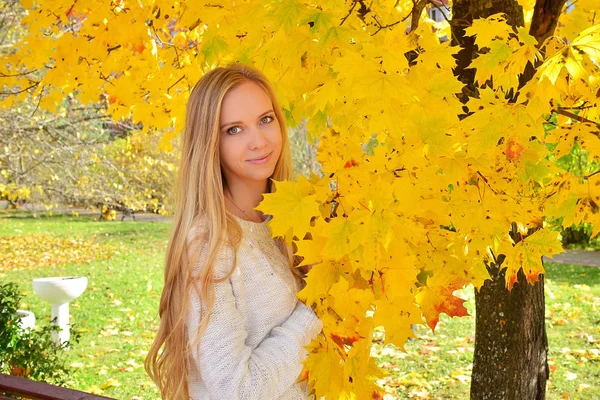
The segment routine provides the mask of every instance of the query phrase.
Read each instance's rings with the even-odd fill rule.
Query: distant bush
[[[586,223],[581,223],[579,224],[568,227],[561,230],[562,240],[563,245],[567,248],[591,248],[600,249],[600,238],[597,236],[592,238],[592,232],[593,228],[592,224]]]

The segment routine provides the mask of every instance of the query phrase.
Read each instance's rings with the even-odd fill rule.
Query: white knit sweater
[[[215,284],[215,304],[211,313],[208,327],[191,356],[189,367],[189,391],[191,399],[197,400],[308,399],[307,381],[297,382],[308,352],[305,348],[322,330],[322,324],[311,308],[299,301],[295,293],[301,289],[301,280],[290,271],[284,256],[272,238],[266,222],[256,223],[236,217],[242,228],[243,236],[237,255],[237,268],[228,280]],[[190,311],[187,318],[187,330],[190,341],[196,338],[195,332],[201,317],[205,311],[196,294],[192,292]],[[215,278],[224,277],[231,269],[233,258],[232,247],[223,245],[215,263]],[[199,261],[194,268],[198,271],[207,255],[208,243],[196,243],[190,249],[201,249]],[[205,228],[200,222],[188,237],[203,237],[202,233]]]

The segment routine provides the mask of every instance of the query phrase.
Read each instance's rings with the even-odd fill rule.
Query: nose
[[[252,131],[250,142],[250,148],[254,150],[256,149],[260,149],[264,148],[267,144],[268,142],[266,136],[266,132],[265,132],[259,127],[255,127]]]

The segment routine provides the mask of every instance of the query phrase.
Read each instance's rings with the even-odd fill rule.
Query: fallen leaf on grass
[[[420,351],[421,354],[430,354],[436,352],[440,350],[440,348],[436,342],[427,342]]]
[[[460,370],[459,370],[452,372],[452,378],[453,378],[459,381],[460,383],[465,384],[469,384],[471,381],[471,377],[465,374],[464,371]]]
[[[139,364],[134,361],[134,360],[131,359],[127,361],[126,360],[125,364],[130,366],[134,368],[139,368],[143,366],[142,364]]]
[[[106,389],[110,387],[117,387],[121,385],[120,383],[117,379],[113,378],[108,378],[106,382],[103,383],[100,387],[102,390]]]
[[[581,383],[577,388],[577,392],[582,392],[583,390],[591,388],[591,385],[583,383]]]
[[[577,374],[576,374],[572,372],[567,371],[566,373],[565,371],[565,378],[569,381],[571,381],[577,378]]]
[[[426,399],[430,399],[429,391],[427,389],[423,388],[418,388],[410,391],[410,395],[411,397],[415,397],[416,396],[417,398],[425,400]]]
[[[0,271],[8,271],[44,268],[69,263],[87,263],[97,259],[110,259],[116,248],[110,245],[95,243],[93,238],[88,239],[76,238],[66,239],[43,235],[31,234],[14,236],[0,237],[0,246],[3,250],[0,254]]]
[[[100,395],[103,393],[102,389],[95,385],[93,385],[91,386],[85,390],[87,392],[93,394]]]
[[[574,318],[578,316],[581,312],[582,310],[579,306],[572,311],[567,314],[567,317],[570,318]]]

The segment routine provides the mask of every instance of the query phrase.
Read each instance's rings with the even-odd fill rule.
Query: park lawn
[[[143,361],[157,327],[157,309],[162,283],[162,268],[170,224],[162,222],[118,222],[98,221],[92,217],[63,215],[48,217],[42,212],[39,218],[27,218],[24,213],[0,215],[0,240],[16,236],[15,241],[31,238],[35,240],[63,240],[56,245],[64,247],[63,252],[40,253],[40,259],[47,259],[49,254],[67,262],[46,267],[32,268],[31,260],[22,262],[26,268],[0,272],[0,280],[18,282],[25,296],[22,307],[34,312],[39,320],[49,320],[50,306],[38,300],[31,288],[31,279],[44,276],[85,275],[89,281],[87,292],[71,303],[71,318],[82,334],[81,341],[67,353],[72,372],[66,386],[119,399],[158,399],[158,392],[143,370]],[[546,296],[546,318],[550,349],[549,358],[551,373],[548,388],[548,399],[579,399],[600,398],[600,337],[600,268],[547,263]],[[423,326],[416,327],[417,338],[407,342],[404,352],[390,345],[382,346],[382,333],[377,333],[372,352],[380,366],[391,374],[381,381],[389,394],[386,398],[460,399],[468,398],[474,340],[474,318],[452,318],[442,317],[434,334]],[[69,263],[68,259],[80,259],[81,254],[69,253],[69,241],[73,239],[84,242],[79,253],[89,253],[87,259],[78,263]],[[472,288],[459,291],[470,313],[474,314],[474,297]],[[10,254],[17,266],[22,253]]]
[[[38,299],[31,287],[31,279],[38,277],[83,275],[88,277],[88,287],[82,296],[71,303],[70,308],[71,320],[82,334],[80,342],[69,349],[69,363],[73,372],[66,386],[119,399],[160,399],[158,390],[144,372],[143,362],[158,325],[157,310],[163,277],[162,268],[169,230],[169,224],[150,222],[127,222],[99,221],[95,218],[85,217],[60,216],[34,219],[10,218],[0,219],[0,236],[31,235],[55,236],[61,238],[93,238],[95,243],[108,248],[111,252],[111,259],[100,259],[80,264],[65,264],[45,268],[9,271],[0,280],[17,282],[24,291],[26,303],[20,308],[32,310],[38,319],[50,320],[50,305]]]

